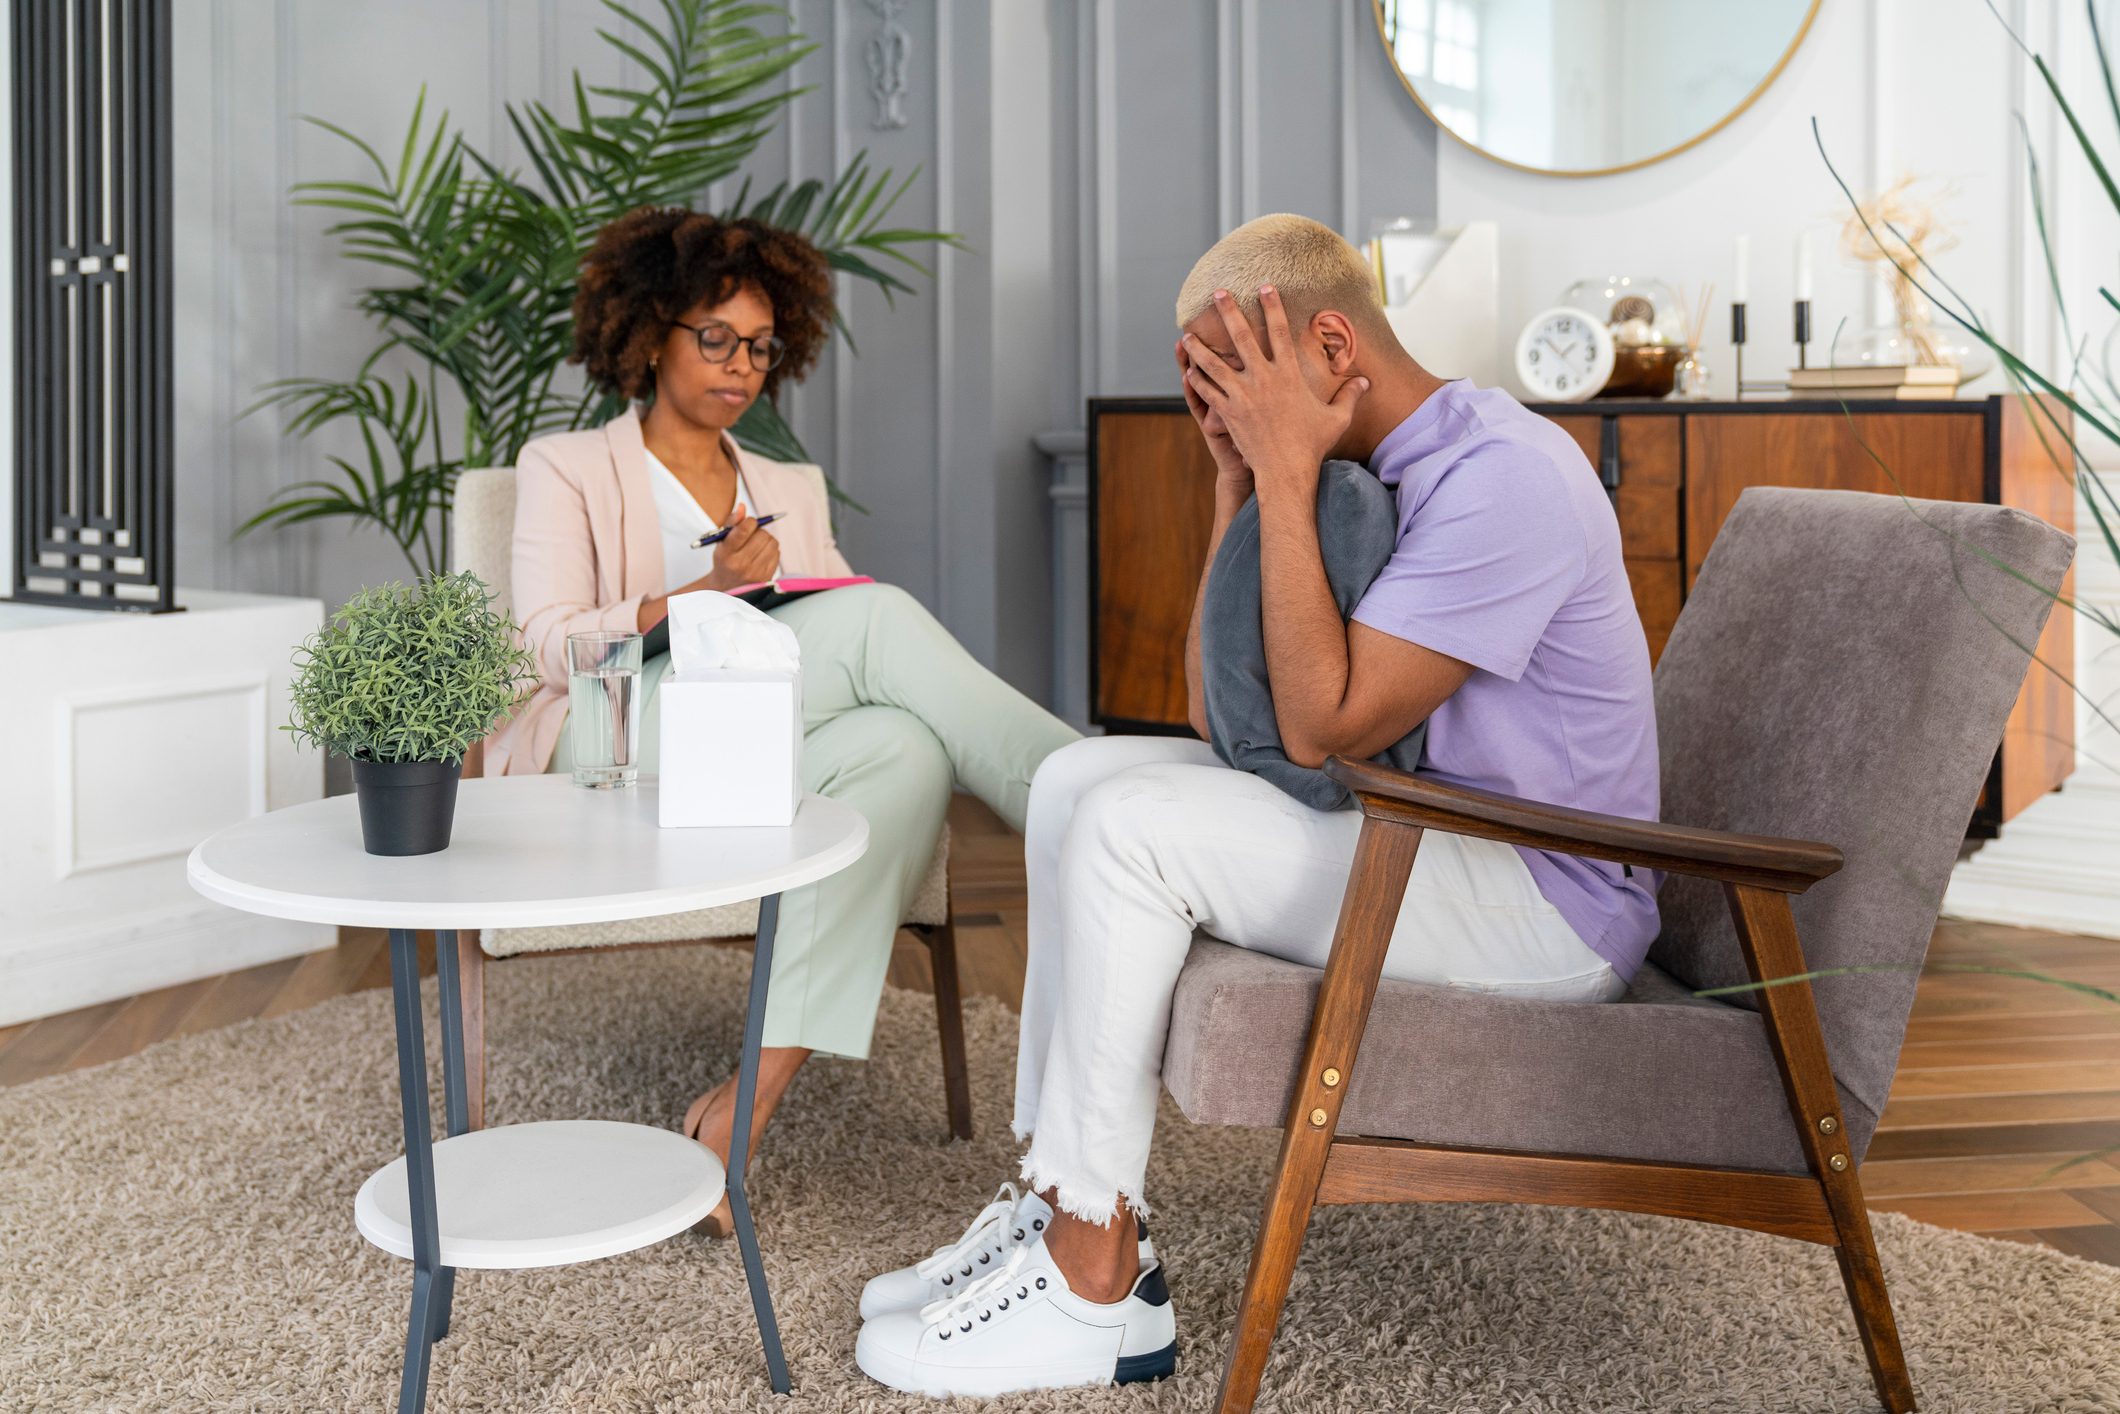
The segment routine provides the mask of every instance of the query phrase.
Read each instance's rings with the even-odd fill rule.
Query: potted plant
[[[397,583],[361,590],[298,647],[288,730],[311,744],[346,757],[352,766],[366,851],[375,855],[416,855],[439,851],[449,844],[457,785],[466,748],[486,735],[497,717],[517,702],[534,675],[534,659],[520,644],[512,624],[489,607],[492,596],[476,575],[460,573],[425,575],[415,587]]]

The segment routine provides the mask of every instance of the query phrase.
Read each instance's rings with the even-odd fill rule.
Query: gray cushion
[[[1798,1172],[1805,1167],[1761,1018],[1754,1012],[1694,997],[1654,966],[1644,966],[1624,1001],[1607,1005],[1530,1001],[1477,991],[1387,980],[1381,984],[1349,1086],[1339,1132],[1453,1145],[1592,1155]],[[1163,1079],[1185,1114],[1196,1122],[1276,1128],[1285,1122],[1322,972],[1205,938],[1193,945],[1175,993]],[[1876,1121],[1866,1108],[1848,1107],[1848,1137],[1860,1154]]]
[[[1349,792],[1317,770],[1292,763],[1282,748],[1268,679],[1263,634],[1258,508],[1255,498],[1242,509],[1226,531],[1211,570],[1201,618],[1201,655],[1205,704],[1213,749],[1225,763],[1260,776],[1301,802],[1319,809],[1339,809],[1351,803]],[[1334,460],[1321,469],[1317,513],[1322,564],[1342,619],[1346,618],[1385,565],[1396,543],[1397,515],[1394,494],[1358,463]],[[1410,771],[1418,765],[1425,734],[1425,723],[1374,759]]]
[[[1860,1158],[1886,1101],[1920,964],[1953,861],[2042,624],[2074,550],[2071,537],[2013,509],[1838,492],[1748,489],[1720,531],[1655,673],[1665,820],[1831,842],[1845,851],[1847,867],[1793,902],[1808,965],[1817,968],[1882,965],[1900,969],[1822,979],[1813,988],[1844,1105],[1851,1151]],[[1800,1171],[1804,1162],[1752,995],[1724,1004],[1689,992],[1747,979],[1719,886],[1673,877],[1659,895],[1665,930],[1623,1003],[1571,1005],[1403,983],[1382,983],[1352,1079],[1341,1127],[1353,1133],[1441,1143]],[[1204,1122],[1275,1126],[1284,1122],[1320,972],[1204,940],[1195,944],[1177,986],[1164,1078],[1188,1116]]]

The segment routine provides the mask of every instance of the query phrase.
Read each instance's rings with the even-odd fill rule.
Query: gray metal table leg
[[[440,1266],[431,1132],[416,940],[412,930],[391,929],[389,941],[409,1198],[409,1213],[414,1249],[414,1279],[398,1408],[401,1414],[418,1414],[424,1408],[442,1274],[447,1270]]]
[[[763,1022],[780,899],[776,893],[761,900],[736,1093],[727,1188],[735,1227],[773,1390],[781,1395],[790,1392],[789,1377],[746,1196],[744,1176],[750,1141],[751,1120],[762,1041]]]
[[[440,1022],[443,1047],[446,1134],[459,1136],[468,1130],[468,1100],[462,1019],[461,985],[456,930],[442,930],[435,933]],[[448,1334],[452,1312],[455,1268],[440,1267],[436,1276],[433,1318],[433,1340],[440,1341]]]

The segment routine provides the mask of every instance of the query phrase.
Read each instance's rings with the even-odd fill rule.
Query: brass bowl
[[[1613,370],[1605,386],[1596,396],[1601,398],[1620,397],[1662,398],[1674,390],[1677,370],[1689,350],[1677,345],[1640,345],[1615,349]]]

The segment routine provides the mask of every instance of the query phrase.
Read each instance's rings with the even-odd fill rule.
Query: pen
[[[734,527],[728,527],[710,533],[692,542],[692,548],[703,548],[717,543],[724,539]],[[757,525],[761,527],[768,525],[781,518],[783,513],[770,513],[757,518]]]

